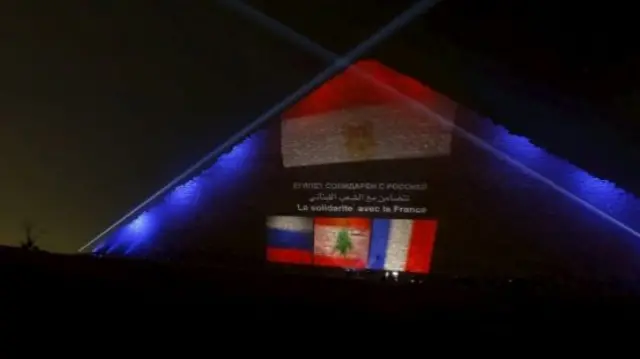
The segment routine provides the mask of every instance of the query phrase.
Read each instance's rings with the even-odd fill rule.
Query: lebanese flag
[[[365,268],[367,264],[371,229],[370,228],[371,220],[364,218],[316,218],[314,225],[314,265],[350,268]]]
[[[419,220],[397,219],[373,219],[372,231],[369,255],[368,268],[372,269],[402,271],[417,273],[429,273],[437,228],[437,221],[431,219]]]
[[[375,61],[360,61],[341,74],[328,81],[283,114],[281,144],[284,167],[294,167],[337,163],[444,156],[450,153],[452,135],[450,126],[445,126],[434,116],[434,112],[453,124],[457,104],[409,77],[396,72]],[[407,97],[423,104],[433,112],[429,114],[407,102]],[[374,78],[378,84],[362,77],[362,72]],[[396,90],[390,91],[379,83]]]

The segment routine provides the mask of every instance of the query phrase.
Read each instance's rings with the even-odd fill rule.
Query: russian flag
[[[369,253],[368,268],[382,270],[404,271],[418,273],[429,273],[437,226],[437,220],[385,219],[373,219],[372,232]]]
[[[366,218],[315,218],[315,225],[314,256],[314,265],[350,268],[366,268],[368,257],[371,228],[371,220]]]
[[[298,264],[312,264],[313,250],[313,219],[309,218],[292,216],[272,216],[267,218],[267,261],[272,262]]]

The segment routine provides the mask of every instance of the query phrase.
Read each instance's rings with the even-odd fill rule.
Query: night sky
[[[20,225],[27,219],[37,227],[39,246],[50,251],[73,251],[173,178],[230,134],[237,125],[255,117],[317,72],[322,64],[243,19],[213,7],[182,8],[158,5],[153,8],[106,4],[89,8],[65,1],[66,6],[50,3],[35,10],[24,7],[20,9],[0,9],[2,33],[8,33],[1,46],[0,89],[1,116],[0,129],[0,183],[3,189],[0,201],[0,238],[2,243],[15,244],[21,240]]]
[[[165,184],[224,139],[322,70],[326,64],[252,22],[212,2],[143,1],[99,1],[74,1],[63,2],[21,1],[20,5],[0,7],[0,32],[3,36],[0,48],[0,184],[0,244],[16,244],[22,239],[21,225],[26,219],[35,225],[39,247],[53,251],[73,251]],[[397,14],[409,1],[332,1],[269,5],[264,1],[250,1],[253,5],[307,34],[336,51],[345,51]],[[510,17],[489,8],[471,11],[465,18],[440,10],[435,31],[444,31],[463,46],[479,44],[474,50],[500,54],[506,42],[517,43],[512,34],[502,38],[503,46],[484,40],[463,35],[478,27],[477,19],[484,19],[484,35],[501,33],[500,27],[486,20],[489,12],[494,20]],[[593,77],[610,79],[615,75],[590,64],[608,68],[602,56],[595,56],[585,65],[569,59],[570,68],[601,72]],[[531,75],[542,70],[522,65],[529,51],[510,53],[506,63]],[[577,83],[566,73],[564,61],[547,60],[547,73],[563,74],[564,83]],[[340,36],[340,26],[350,26],[349,35]],[[366,3],[385,11],[364,11]],[[463,1],[446,0],[461,8]]]

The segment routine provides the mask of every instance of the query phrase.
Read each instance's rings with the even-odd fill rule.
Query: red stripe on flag
[[[299,264],[311,264],[313,255],[312,252],[308,251],[293,249],[267,248],[267,260],[270,262],[282,263]]]
[[[421,273],[428,273],[430,269],[432,255],[437,229],[437,221],[433,220],[415,220],[412,227],[412,231],[405,270],[408,272]]]
[[[306,116],[349,108],[390,103],[399,103],[405,101],[404,97],[408,97],[425,104],[430,108],[440,108],[444,102],[451,102],[420,82],[406,75],[400,73],[374,60],[361,60],[351,66],[342,73],[328,81],[282,114],[283,119],[297,118]],[[395,92],[371,84],[370,80],[362,76],[363,72],[395,90],[404,96],[399,95]]]
[[[342,218],[316,217],[314,221],[314,225],[319,225],[341,227],[353,229],[369,230],[371,226],[371,220],[367,218],[350,217]]]
[[[318,255],[314,255],[314,265],[318,266],[339,267],[344,268],[348,268],[361,269],[366,267],[366,263],[361,259],[349,258],[337,257]]]

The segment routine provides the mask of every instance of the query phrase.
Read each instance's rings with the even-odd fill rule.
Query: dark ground
[[[573,281],[568,278],[541,278],[537,280],[425,277],[423,283],[402,283],[346,278],[342,272],[316,272],[298,268],[229,266],[205,267],[187,267],[148,262],[78,256],[65,256],[3,248],[0,253],[4,303],[36,313],[41,311],[62,313],[70,319],[76,315],[98,325],[125,320],[144,325],[148,318],[166,323],[173,320],[201,322],[205,320],[216,320],[209,325],[234,322],[240,326],[248,320],[269,320],[273,324],[285,324],[307,329],[340,323],[343,330],[363,328],[363,321],[390,324],[408,321],[417,322],[439,331],[455,330],[460,334],[480,330],[484,333],[506,333],[514,328],[530,330],[553,324],[553,329],[580,327],[592,331],[637,320],[637,296],[624,289],[627,283],[593,283]]]

